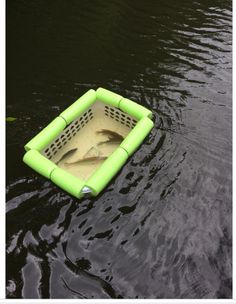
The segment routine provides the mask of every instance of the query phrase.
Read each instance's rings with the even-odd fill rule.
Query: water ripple
[[[7,202],[6,206],[7,226],[6,244],[7,260],[7,276],[6,293],[9,298],[230,298],[232,294],[232,263],[231,146],[231,95],[232,37],[231,32],[232,6],[230,1],[157,1],[151,0],[132,3],[123,0],[86,2],[73,0],[69,3],[59,0],[48,3],[19,0],[8,3],[8,94],[7,115],[17,117],[17,121],[7,124]],[[154,115],[155,126],[142,145],[128,161],[116,177],[98,197],[79,200],[74,199],[54,185],[33,172],[22,163],[23,144],[38,132],[65,108],[87,90],[103,86],[131,99],[151,109]]]

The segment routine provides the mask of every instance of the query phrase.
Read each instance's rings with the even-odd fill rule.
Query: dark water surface
[[[7,298],[227,298],[231,297],[232,271],[231,130],[231,1],[189,0],[129,1],[122,0],[104,1],[65,1],[60,0],[40,1],[13,0],[7,2],[7,83],[7,116],[18,117],[16,121],[7,123],[7,277]],[[156,118],[156,124],[149,137],[100,196],[92,199],[76,200],[23,164],[23,145],[36,134],[64,109],[90,88],[95,89],[100,86],[112,90],[153,110]]]

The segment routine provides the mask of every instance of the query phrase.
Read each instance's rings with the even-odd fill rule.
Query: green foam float
[[[37,172],[50,180],[65,191],[77,198],[81,198],[87,193],[96,196],[106,187],[111,180],[120,170],[131,155],[135,152],[152,129],[154,124],[152,120],[152,112],[146,108],[132,101],[106,89],[99,87],[96,91],[91,89],[60,114],[45,128],[25,145],[26,152],[23,159],[25,163]],[[136,124],[121,143],[117,149],[98,167],[87,180],[83,180],[75,176],[71,173],[61,168],[55,163],[46,157],[42,151],[46,149],[48,145],[57,139],[65,129],[90,108],[95,102],[100,102],[117,109],[137,120]]]

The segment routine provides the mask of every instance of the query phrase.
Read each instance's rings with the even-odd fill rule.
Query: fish
[[[71,165],[84,164],[97,162],[102,161],[107,159],[107,156],[99,156],[95,157],[89,157],[80,159],[74,162],[67,163],[66,161],[65,165],[69,166]]]
[[[97,150],[97,146],[94,146],[90,148],[83,157],[84,158],[91,157],[95,157],[99,156],[100,153],[98,149]]]
[[[120,144],[121,141],[117,139],[112,139],[110,140],[109,138],[108,140],[99,142],[97,145],[98,146],[100,146],[108,144],[114,145],[115,143],[116,145]]]
[[[103,135],[108,137],[109,138],[105,141],[100,142],[94,146],[93,146],[85,153],[84,157],[76,160],[72,162],[66,162],[65,165],[70,166],[68,165],[82,164],[90,162],[95,162],[99,161],[104,160],[108,157],[107,156],[103,156],[101,155],[101,151],[99,151],[98,147],[103,145],[110,144],[119,144],[122,140],[123,142],[124,137],[116,132],[105,129],[100,130],[102,131],[98,131],[95,133]]]
[[[116,132],[105,129],[100,130],[102,131],[98,131],[95,133],[102,135],[107,136],[109,140],[117,140],[117,141],[119,140],[120,142],[124,140],[124,137]]]
[[[57,164],[58,164],[63,160],[73,155],[77,150],[77,148],[73,148],[75,149],[72,149],[66,152],[56,163]]]
[[[100,151],[98,150],[96,145],[92,147],[85,153],[85,155],[83,157],[73,161],[74,162],[67,162],[66,165],[68,165],[76,163],[81,161],[81,160],[93,157],[99,157],[100,155]]]

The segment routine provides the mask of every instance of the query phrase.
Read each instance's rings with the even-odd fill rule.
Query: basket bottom
[[[110,156],[115,149],[119,146],[121,141],[117,140],[113,140],[106,143],[108,137],[105,133],[99,131],[106,130],[115,132],[121,135],[125,138],[131,130],[131,129],[117,121],[105,115],[96,116],[85,125],[66,145],[62,147],[52,159],[52,161],[58,165],[62,169],[69,172],[82,180],[86,181],[105,160],[106,158]],[[71,155],[69,155],[57,163],[67,152],[74,149],[78,149]]]

